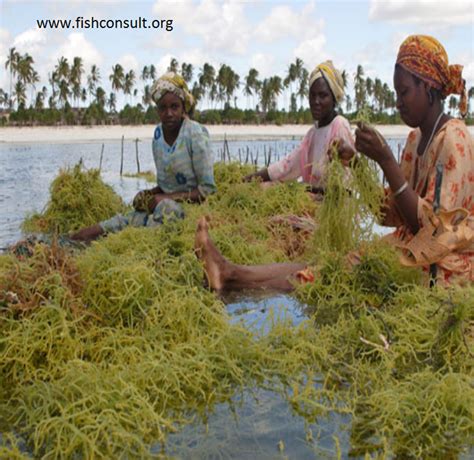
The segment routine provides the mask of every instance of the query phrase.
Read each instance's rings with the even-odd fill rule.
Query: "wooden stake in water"
[[[122,135],[121,146],[121,159],[120,172],[120,176],[122,176],[123,172],[123,166],[124,148],[124,135]]]
[[[99,166],[99,172],[101,171],[103,158],[104,149],[105,145],[103,143],[102,145],[100,157]]]
[[[137,169],[137,173],[140,174],[140,167],[139,158],[138,145],[139,139],[137,138],[135,139],[136,153],[136,157]]]

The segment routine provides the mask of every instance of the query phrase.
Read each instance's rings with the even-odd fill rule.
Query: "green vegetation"
[[[318,246],[314,236],[269,219],[276,214],[310,215],[323,226],[332,216],[309,198],[303,185],[296,183],[280,184],[263,191],[257,183],[241,183],[250,166],[216,164],[215,176],[220,191],[201,205],[185,205],[186,219],[154,228],[130,228],[96,242],[81,252],[37,244],[32,257],[19,259],[12,254],[0,255],[0,458],[166,458],[167,436],[198,419],[205,423],[217,404],[227,403],[232,410],[232,398],[258,386],[273,391],[285,398],[295,414],[314,424],[333,413],[349,414],[350,454],[374,458],[455,458],[472,447],[474,394],[472,386],[474,299],[474,287],[428,290],[421,272],[399,266],[397,253],[375,237],[352,238],[341,246],[346,251],[357,249],[361,263],[352,269],[338,244]],[[308,319],[296,326],[273,317],[262,331],[252,331],[231,321],[222,300],[203,286],[204,273],[192,250],[197,218],[203,214],[211,217],[211,236],[224,255],[239,264],[310,260],[317,279],[298,286],[294,295],[306,306]],[[344,196],[341,206],[348,217],[363,208],[348,203],[366,190],[355,182],[352,195]],[[52,186],[51,203],[61,191]],[[62,180],[75,181],[74,175],[61,175]],[[339,442],[335,442],[334,458],[340,454]],[[79,196],[86,192],[84,185],[75,191]],[[308,443],[314,443],[310,431],[305,435]],[[163,450],[150,450],[157,443]],[[369,168],[360,173],[371,176]]]
[[[157,124],[158,118],[151,96],[151,87],[157,76],[154,65],[145,65],[139,76],[132,70],[127,72],[119,63],[113,66],[111,74],[103,78],[98,67],[93,64],[87,74],[82,57],[76,56],[71,62],[62,56],[50,73],[49,83],[51,87],[41,86],[39,76],[34,67],[34,58],[27,53],[21,55],[14,47],[9,50],[5,66],[10,75],[10,92],[0,88],[0,108],[7,109],[0,113],[0,125],[20,126],[25,125],[52,125]],[[184,61],[180,66],[176,58],[171,58],[168,69],[182,74],[198,103],[196,109],[205,106],[210,109],[195,113],[196,119],[206,124],[236,124],[247,123],[298,124],[313,123],[307,102],[309,73],[300,58],[289,64],[287,72],[283,77],[276,75],[261,80],[257,69],[251,68],[246,76],[241,78],[231,67],[224,63],[217,69],[205,62],[199,70]],[[347,94],[339,109],[352,119],[362,107],[368,106],[374,123],[397,124],[402,122],[395,110],[395,96],[392,89],[378,78],[366,77],[362,66],[358,64],[352,83],[347,70],[341,71]],[[458,99],[452,95],[446,104],[451,114],[456,115],[458,108]],[[237,96],[239,89],[247,101],[247,110],[237,107]],[[117,111],[117,96],[121,92],[125,100],[125,106]],[[279,98],[284,95],[289,104],[285,107],[278,107]],[[104,89],[103,80],[110,81],[110,94]],[[470,99],[474,98],[474,88],[470,88],[468,94]],[[30,87],[32,91],[30,100],[27,93]],[[350,96],[351,82],[354,96]],[[138,78],[144,87],[139,88]],[[472,117],[466,122],[472,122]]]
[[[118,213],[123,212],[126,208],[120,197],[115,193],[113,189],[102,181],[98,170],[90,170],[84,171],[80,163],[70,169],[62,170],[50,186],[50,199],[43,212],[34,214],[26,218],[22,226],[23,230],[30,232],[63,233],[76,231],[85,226],[89,226],[113,216]]]

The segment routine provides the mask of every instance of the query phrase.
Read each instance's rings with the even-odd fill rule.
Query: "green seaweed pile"
[[[96,169],[85,170],[80,162],[75,167],[63,169],[50,185],[50,199],[42,213],[35,213],[25,219],[22,226],[23,230],[29,232],[54,233],[65,233],[78,230],[83,227],[87,227],[112,216],[125,210],[125,206],[122,200],[111,187],[103,182],[100,176],[100,171]]]
[[[374,238],[349,242],[360,251],[362,263],[351,269],[342,250],[325,247],[318,250],[313,237],[282,222],[270,222],[274,214],[309,216],[321,223],[321,207],[309,198],[302,183],[282,184],[263,190],[256,183],[242,184],[247,166],[216,164],[216,175],[219,191],[200,206],[185,205],[186,219],[153,228],[130,228],[97,241],[81,252],[38,244],[31,258],[19,259],[10,253],[0,257],[0,458],[168,458],[167,437],[197,420],[205,424],[219,403],[228,403],[231,411],[234,398],[255,387],[276,392],[287,400],[295,414],[314,424],[336,412],[350,415],[350,452],[343,452],[336,438],[334,456],[353,455],[368,458],[455,458],[471,449],[474,432],[474,393],[472,379],[474,320],[474,287],[427,290],[420,272],[400,266],[395,252]],[[211,236],[224,255],[239,264],[310,260],[317,275],[315,281],[298,286],[294,294],[306,306],[307,320],[295,326],[285,319],[273,318],[258,332],[232,321],[221,299],[204,287],[204,271],[193,250],[196,223],[200,215],[211,216]],[[306,442],[314,443],[308,430]]]

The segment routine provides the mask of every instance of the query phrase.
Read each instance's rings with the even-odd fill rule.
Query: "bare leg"
[[[82,229],[70,236],[70,239],[77,241],[82,241],[88,243],[98,238],[105,233],[101,226],[98,224],[96,224]]]
[[[280,263],[261,265],[247,266],[234,264],[224,258],[215,246],[209,236],[208,231],[208,225],[206,219],[203,217],[199,220],[195,238],[195,248],[197,256],[203,261],[206,274],[211,288],[217,290],[237,290],[247,288],[262,288],[273,289],[281,291],[290,291],[294,289],[292,281],[296,281],[296,273],[306,267],[306,264],[296,263]]]

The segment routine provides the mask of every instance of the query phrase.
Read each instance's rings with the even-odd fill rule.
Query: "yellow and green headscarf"
[[[176,95],[183,101],[186,113],[189,113],[193,107],[195,102],[193,96],[190,92],[184,78],[178,74],[173,72],[168,72],[160,77],[153,85],[151,89],[151,96],[156,105],[160,99],[168,92]]]
[[[425,35],[410,35],[401,45],[398,54],[396,63],[434,88],[440,90],[443,96],[455,93],[461,95],[460,107],[460,111],[463,116],[467,113],[467,97],[465,83],[462,77],[462,72],[463,66],[459,65],[449,65],[446,51],[442,45],[433,37]]]
[[[316,66],[316,67],[311,73],[309,79],[309,87],[319,78],[323,78],[327,82],[334,97],[337,102],[342,102],[344,95],[344,84],[343,79],[341,74],[334,66],[331,60],[328,60]]]

